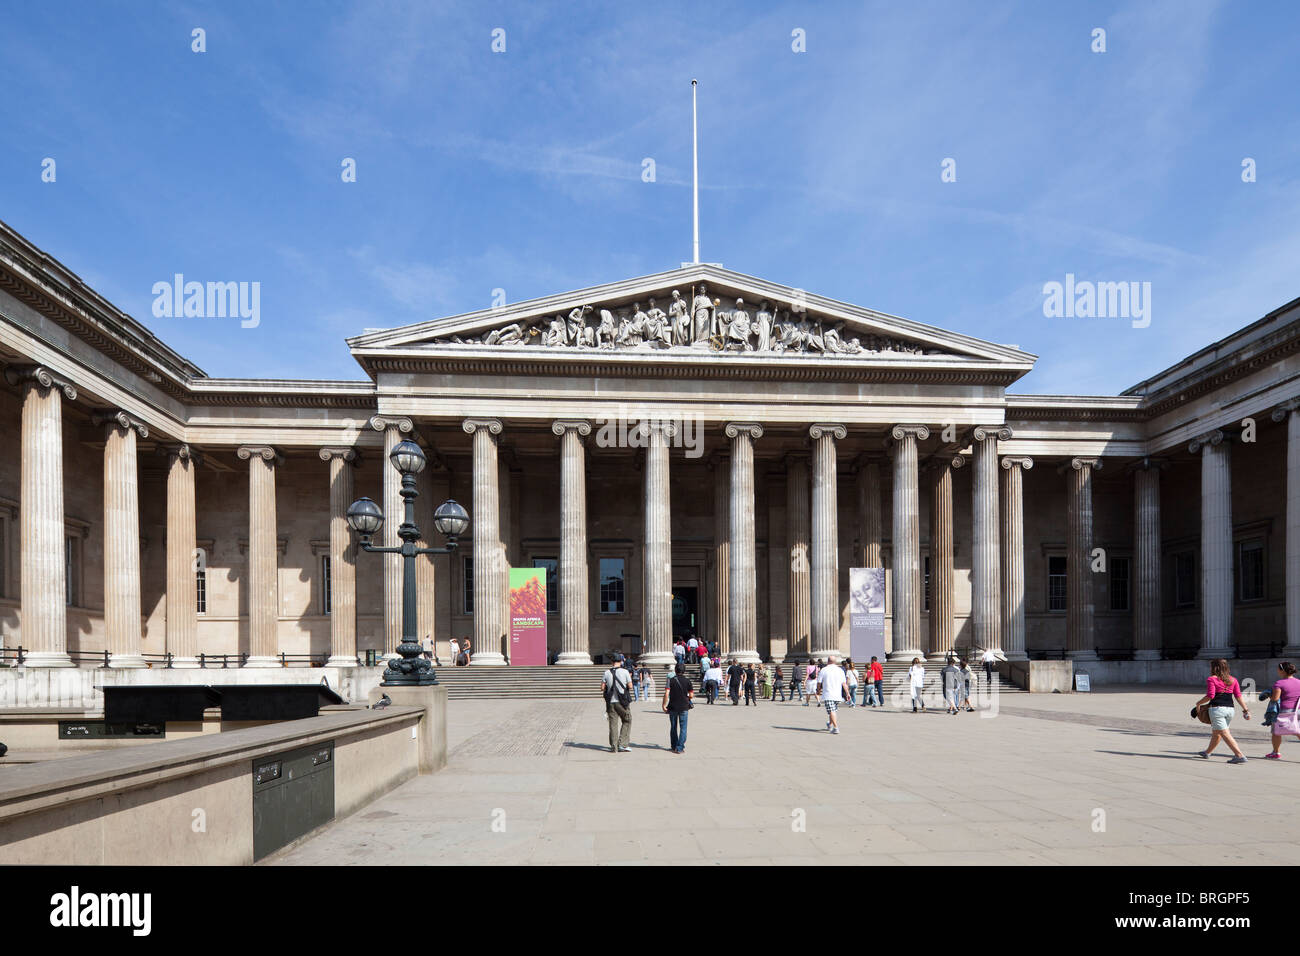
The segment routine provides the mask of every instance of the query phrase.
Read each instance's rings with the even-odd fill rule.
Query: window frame
[[[1068,555],[1062,554],[1046,554],[1046,573],[1045,577],[1046,591],[1046,608],[1048,613],[1067,613],[1069,609],[1069,597],[1068,574],[1069,570]],[[1053,584],[1059,581],[1059,591],[1060,607],[1053,606]],[[1052,569],[1054,560],[1061,562],[1062,570],[1058,573],[1054,573]]]
[[[1110,555],[1107,577],[1108,581],[1108,609],[1113,612],[1120,613],[1129,613],[1133,610],[1132,591],[1132,573],[1133,563],[1131,555]],[[1115,607],[1116,584],[1117,580],[1116,566],[1121,563],[1125,566],[1125,574],[1122,579],[1124,587],[1124,607]]]
[[[596,587],[597,613],[611,617],[626,616],[629,612],[630,603],[629,598],[628,570],[630,562],[625,555],[598,555],[596,561],[597,589]],[[617,610],[604,610],[606,605],[603,566],[606,561],[618,561],[621,566],[620,582],[622,591],[620,605]]]

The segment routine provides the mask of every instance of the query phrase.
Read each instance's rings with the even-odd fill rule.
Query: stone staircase
[[[602,675],[608,665],[580,666],[554,666],[504,667],[477,666],[463,667],[444,666],[437,669],[438,681],[448,687],[448,699],[598,699]],[[884,662],[884,689],[887,700],[893,688],[907,686],[906,674],[911,662]],[[942,701],[941,666],[927,665],[927,700]],[[999,694],[1017,694],[1025,692],[995,672],[994,679]],[[655,688],[657,693],[662,693],[664,678],[663,668],[655,668]],[[975,671],[980,695],[989,691],[981,668]],[[698,666],[687,664],[687,676],[698,685]],[[781,664],[788,681],[794,664]],[[857,699],[861,700],[860,686]]]

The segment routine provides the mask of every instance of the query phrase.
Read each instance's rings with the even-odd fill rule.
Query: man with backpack
[[[604,672],[602,679],[602,693],[605,699],[609,724],[609,739],[611,752],[630,752],[629,746],[631,726],[631,676],[623,665],[624,658],[622,654],[615,653],[611,667]]]

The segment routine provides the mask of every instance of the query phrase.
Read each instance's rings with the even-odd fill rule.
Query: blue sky
[[[0,37],[0,216],[213,376],[361,379],[343,337],[489,306],[496,287],[513,301],[670,269],[690,258],[690,78],[700,79],[702,258],[725,267],[997,342],[1015,344],[1042,357],[1014,392],[1113,394],[1300,295],[1300,69],[1295,53],[1300,4],[1284,2],[1006,3],[274,3],[152,4],[54,1],[10,7]],[[261,282],[261,324],[253,330],[232,319],[154,318],[152,286],[180,271],[187,279]],[[1042,285],[1070,273],[1083,280],[1151,282],[1151,326],[1136,330],[1127,319],[1044,318]],[[356,158],[357,183],[341,182],[342,158]],[[206,30],[207,53],[191,52],[193,28]],[[1243,158],[1256,160],[1257,182],[1242,183]],[[657,182],[642,182],[643,158],[656,160]],[[40,181],[44,158],[56,160],[56,182]],[[941,182],[943,159],[956,160],[956,182]],[[1092,52],[1094,28],[1106,30],[1106,53]],[[806,53],[791,50],[794,29],[805,31]],[[490,50],[496,28],[505,30],[505,53]]]

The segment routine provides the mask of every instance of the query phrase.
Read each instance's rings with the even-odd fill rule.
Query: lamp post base
[[[439,684],[431,661],[421,656],[410,658],[391,658],[382,676],[381,686],[431,686]]]

